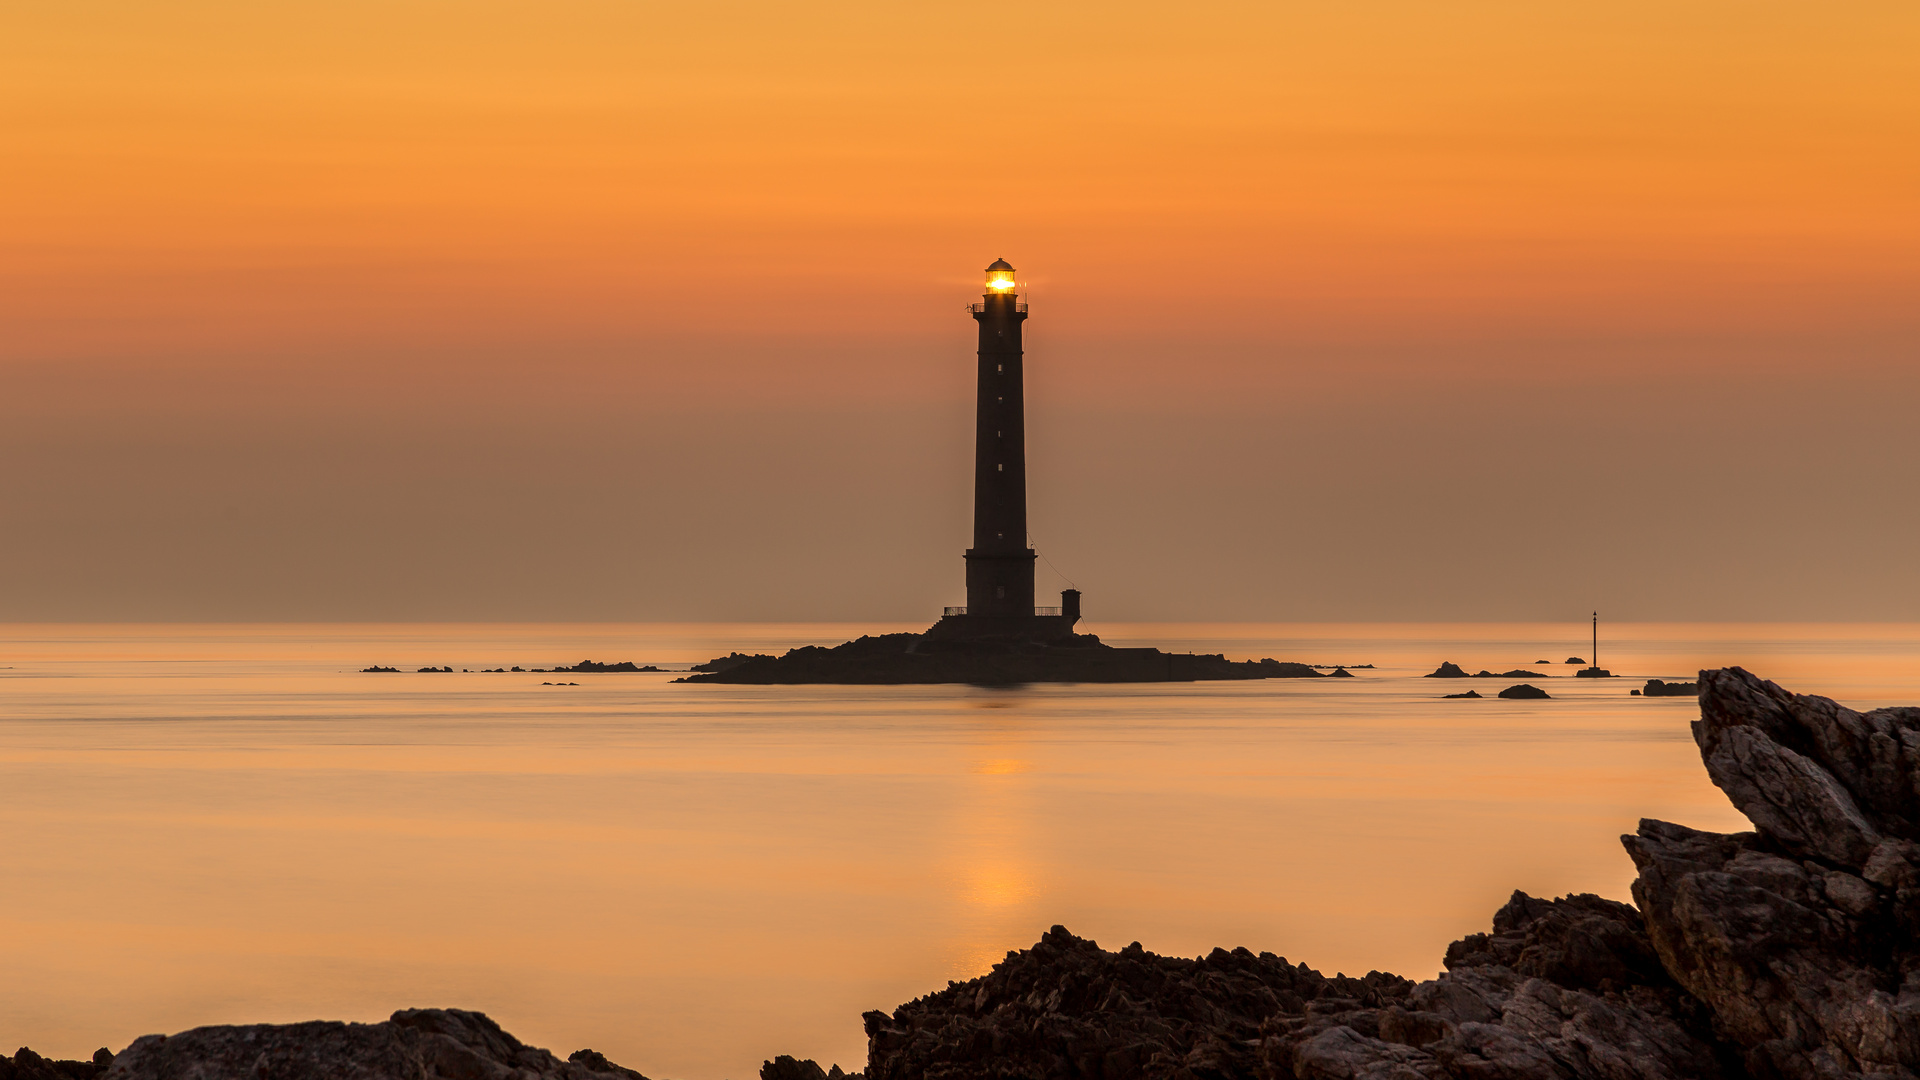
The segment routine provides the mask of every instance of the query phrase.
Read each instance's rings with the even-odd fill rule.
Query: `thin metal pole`
[[[1595,669],[1599,668],[1598,660],[1597,641],[1597,611],[1593,613],[1592,657],[1592,665]]]

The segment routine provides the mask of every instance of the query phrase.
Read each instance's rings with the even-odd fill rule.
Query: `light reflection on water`
[[[1511,889],[1626,896],[1632,870],[1616,839],[1644,815],[1726,830],[1745,826],[1705,778],[1686,730],[1693,702],[1628,697],[1637,680],[1729,663],[1857,707],[1920,702],[1920,626],[1604,626],[1601,662],[1631,680],[1577,681],[1531,661],[1587,655],[1585,625],[1094,625],[1109,642],[1378,667],[1350,680],[1032,688],[683,686],[656,675],[571,676],[478,674],[478,668],[613,659],[678,666],[732,650],[769,651],[902,627],[775,625],[0,627],[0,1038],[66,1057],[201,1023],[381,1017],[398,1006],[453,1005],[486,1010],[523,1038],[563,1053],[589,1045],[654,1076],[743,1078],[783,1051],[857,1066],[865,1054],[858,1016],[976,974],[1057,922],[1103,942],[1189,955],[1240,943],[1330,970],[1432,974],[1446,942],[1483,925]],[[1441,662],[1549,673],[1549,702],[1441,701],[1466,685],[1490,695],[1508,682],[1417,679]],[[476,669],[474,674],[359,675],[374,663]]]

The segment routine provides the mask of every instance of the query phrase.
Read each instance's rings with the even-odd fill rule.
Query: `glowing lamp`
[[[1016,288],[1015,269],[1002,258],[989,266],[986,271],[986,285],[990,294],[1010,292]]]

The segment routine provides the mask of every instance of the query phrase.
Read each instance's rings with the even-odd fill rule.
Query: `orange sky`
[[[965,401],[970,322],[956,317],[988,259],[1009,257],[1031,283],[1037,411],[1067,400],[1108,415],[1235,412],[1257,428],[1276,397],[1304,391],[1422,395],[1409,384],[1569,387],[1589,382],[1766,377],[1788,403],[1825,372],[1911,381],[1920,281],[1920,9],[1905,3],[1359,3],[964,5],[574,2],[559,6],[395,0],[265,5],[191,0],[162,5],[77,1],[8,7],[0,25],[0,370],[15,389],[0,418],[55,426],[100,456],[124,419],[217,431],[239,457],[283,423],[486,426],[507,419],[536,432],[619,425],[640,414],[756,430],[746,411],[937,409]],[[76,454],[16,433],[21,460]],[[545,388],[556,383],[599,388],[562,401]]]
[[[7,359],[159,356],[183,352],[660,335],[845,334],[844,299],[858,300],[858,335],[914,334],[996,254],[1029,268],[1040,298],[1080,304],[1090,325],[1125,315],[1133,333],[1189,332],[1235,338],[1656,331],[1912,324],[1920,219],[1920,13],[1907,4],[1631,3],[1594,8],[1523,3],[1195,4],[1037,5],[1020,11],[963,5],[578,2],[558,9],[499,3],[187,3],[80,3],[10,8],[0,26],[0,97],[8,162],[0,229]]]

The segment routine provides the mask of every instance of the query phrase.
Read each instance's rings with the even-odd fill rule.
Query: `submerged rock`
[[[582,1049],[563,1062],[548,1051],[524,1045],[482,1013],[453,1009],[411,1009],[395,1012],[388,1021],[372,1024],[319,1021],[280,1025],[265,1024],[202,1027],[171,1036],[145,1035],[115,1057],[105,1076],[113,1080],[457,1080],[647,1080],[640,1073],[613,1064],[596,1052]]]
[[[1447,699],[1479,699],[1483,696],[1476,691],[1470,690],[1462,693],[1442,695]]]

